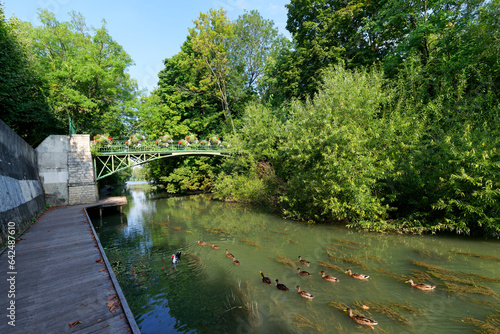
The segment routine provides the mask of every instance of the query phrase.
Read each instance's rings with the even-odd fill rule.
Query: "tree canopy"
[[[27,22],[23,22],[13,19],[6,26],[15,29],[17,37],[17,49],[21,51],[19,64],[26,64],[24,72],[30,71],[31,75],[24,75],[36,81],[35,96],[40,96],[39,101],[44,104],[44,119],[39,121],[39,127],[53,128],[53,124],[65,125],[53,130],[57,133],[64,133],[68,126],[69,116],[73,121],[78,132],[93,134],[102,133],[119,134],[124,130],[123,113],[125,103],[134,99],[136,95],[136,85],[127,72],[127,68],[133,64],[132,60],[119,44],[114,41],[107,31],[105,23],[98,29],[87,26],[81,14],[72,11],[70,22],[59,22],[54,14],[44,10],[39,13],[41,25],[36,27]],[[16,112],[16,108],[9,108],[7,119],[14,128],[23,122],[23,116]],[[7,23],[2,18],[2,26]]]

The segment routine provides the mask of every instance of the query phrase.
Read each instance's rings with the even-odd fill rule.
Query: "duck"
[[[310,266],[310,262],[306,260],[303,260],[301,256],[298,256],[299,259],[301,263],[307,266],[308,267]]]
[[[172,263],[175,264],[179,263],[180,261],[181,256],[181,252],[180,251],[175,254],[173,254],[171,255]]]
[[[265,277],[262,271],[260,271],[260,273],[262,277],[262,281],[267,284],[270,285],[271,283],[271,281],[269,277]]]
[[[370,276],[358,273],[351,273],[353,272],[349,269],[344,273],[348,273],[350,277],[351,277],[362,280],[368,280]]]
[[[303,297],[308,299],[311,300],[315,297],[314,296],[308,292],[301,290],[300,286],[298,284],[296,287],[298,290],[298,294]]]
[[[233,257],[233,261],[232,261],[234,265],[240,265],[240,261],[239,261],[234,258]]]
[[[227,248],[225,251],[227,257],[230,258],[234,259],[234,255],[228,252]]]
[[[348,309],[344,310],[348,312],[350,317],[358,323],[364,325],[366,325],[374,329],[373,325],[378,325],[378,322],[362,315],[353,314],[351,309],[350,308],[346,308]]]
[[[309,272],[305,271],[303,271],[299,268],[297,268],[297,270],[299,274],[299,275],[304,276],[311,276],[311,274]]]
[[[405,282],[406,283],[410,283],[411,286],[419,289],[425,291],[430,291],[435,289],[437,287],[435,286],[423,283],[419,283],[415,284],[413,281],[413,280],[410,279]]]
[[[321,274],[323,279],[330,282],[339,282],[339,279],[330,275],[326,275],[324,271],[321,271],[320,274]]]
[[[276,287],[280,290],[285,291],[289,291],[289,289],[283,284],[279,283],[278,279],[275,280],[276,284]]]
[[[205,246],[206,244],[206,242],[202,241],[204,242],[200,242],[200,240],[197,240],[197,244],[201,246]]]
[[[211,245],[212,249],[220,249],[220,246],[219,246],[212,244]]]

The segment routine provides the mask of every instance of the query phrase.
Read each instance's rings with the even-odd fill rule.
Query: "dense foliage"
[[[47,11],[41,11],[39,15],[41,26],[35,27],[27,22],[21,22],[13,17],[8,23],[2,15],[2,41],[6,46],[5,61],[2,61],[2,76],[5,86],[0,87],[2,96],[7,96],[2,101],[2,119],[32,144],[35,145],[51,133],[68,133],[68,124],[71,117],[78,133],[88,133],[92,135],[100,133],[108,133],[115,136],[127,131],[125,119],[127,112],[126,103],[134,99],[136,94],[136,85],[125,70],[134,63],[123,48],[112,39],[106,28],[105,23],[98,29],[87,26],[81,14],[71,12],[71,22],[59,22],[54,14]]]
[[[246,13],[233,22],[228,20],[223,10],[212,10],[205,14],[200,14],[178,54],[164,61],[165,67],[159,74],[158,88],[137,108],[138,130],[151,138],[167,133],[180,139],[192,133],[196,134],[200,140],[215,136],[226,137],[233,136],[240,123],[245,104],[258,98],[261,89],[267,60],[276,54],[282,45],[286,45],[285,38],[279,34],[271,21],[265,20],[255,11]],[[159,183],[166,184],[167,191],[180,192],[195,190],[210,191],[215,177],[220,171],[217,157],[206,160],[186,159],[179,161],[158,160],[149,164],[149,176]],[[210,167],[203,165],[204,160]]]
[[[155,140],[164,135],[179,139],[196,136],[201,140],[217,135],[230,143],[233,156],[227,159],[207,158],[163,159],[149,164],[145,176],[164,185],[169,192],[212,191],[220,199],[268,205],[288,217],[314,222],[341,223],[358,228],[420,232],[443,231],[485,236],[500,236],[500,1],[463,0],[376,1],[290,0],[287,27],[292,37],[291,42],[279,34],[272,21],[265,20],[255,11],[245,13],[232,23],[222,9],[200,14],[189,31],[179,53],[164,61],[165,68],[159,73],[158,88],[149,95],[134,99],[135,85],[125,70],[133,62],[108,34],[104,25],[99,29],[86,28],[82,17],[74,13],[72,22],[60,23],[51,13],[41,12],[42,26],[37,28],[13,19],[7,23],[2,15],[0,30],[2,76],[0,82],[2,117],[17,131],[34,142],[41,140],[26,127],[30,120],[39,120],[39,134],[59,131],[67,126],[67,114],[74,118],[78,132],[134,135]],[[29,102],[24,99],[29,93],[34,97]]]
[[[40,88],[43,84],[43,80],[35,70],[33,62],[29,56],[29,51],[23,42],[23,38],[19,33],[20,22],[14,20],[7,22],[4,15],[3,8],[0,3],[0,118],[18,134],[31,144],[38,144],[50,134],[62,133],[65,129],[59,120],[50,112],[50,108]]]
[[[409,3],[404,8],[399,1],[348,2],[332,1],[290,1],[288,26],[296,48],[283,50],[267,69],[270,86],[265,98],[271,107],[247,106],[243,120],[236,161],[226,161],[225,172],[215,184],[215,192],[223,199],[253,202],[266,202],[289,216],[304,220],[347,223],[351,226],[379,230],[394,229],[415,232],[445,230],[474,235],[500,236],[500,145],[499,63],[500,1],[420,1]]]

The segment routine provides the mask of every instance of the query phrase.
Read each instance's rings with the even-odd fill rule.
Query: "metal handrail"
[[[186,146],[186,145],[175,143],[163,144],[156,144],[155,142],[143,141],[137,144],[125,144],[125,141],[113,141],[108,144],[91,143],[91,150],[94,155],[126,154],[133,153],[152,153],[182,151],[206,151],[229,152],[228,146],[213,144],[207,145],[203,145],[199,143],[192,143]]]

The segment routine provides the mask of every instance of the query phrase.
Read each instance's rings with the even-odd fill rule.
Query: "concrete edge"
[[[125,315],[133,334],[142,334],[137,324],[119,284],[115,276],[112,268],[109,262],[102,246],[87,211],[87,207],[95,206],[91,204],[84,207],[84,211],[88,222],[91,228],[97,244],[105,264],[108,271],[109,276],[111,279],[115,289],[119,298]]]

